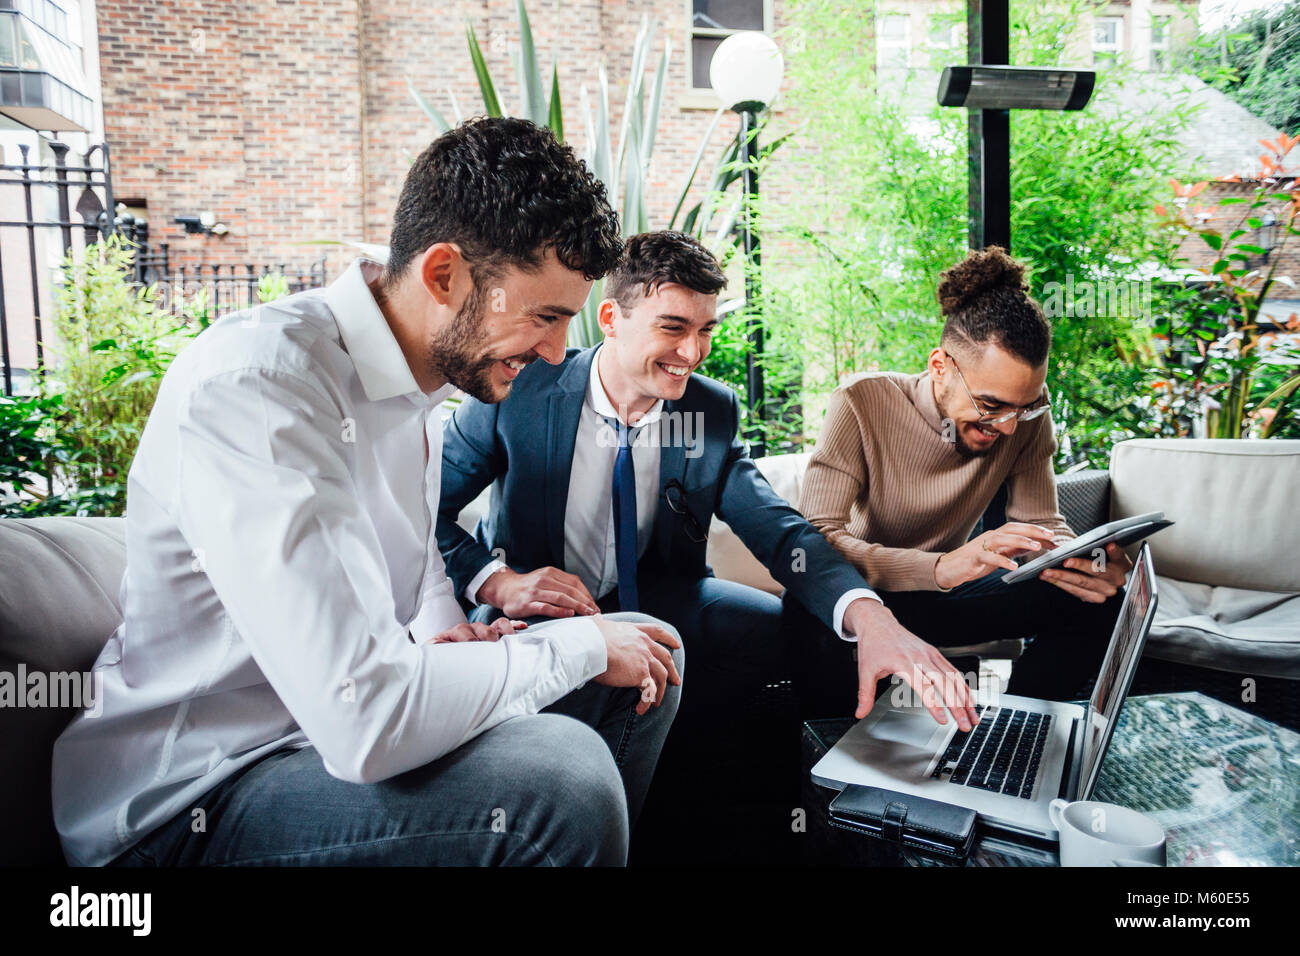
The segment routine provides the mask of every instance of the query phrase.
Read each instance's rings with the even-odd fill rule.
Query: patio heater
[[[760,288],[761,251],[755,216],[758,190],[757,162],[759,155],[757,136],[757,117],[776,98],[783,75],[783,58],[776,44],[764,32],[742,31],[727,37],[715,51],[710,64],[710,84],[725,105],[739,115],[741,143],[746,159],[742,175],[744,210],[741,222],[743,249],[746,257],[745,298],[747,306],[757,301]],[[746,357],[746,403],[752,418],[765,418],[765,400],[762,367],[758,360],[764,349],[763,326],[760,318],[751,312],[746,326],[750,348]],[[762,457],[766,451],[761,431],[755,430],[750,436],[751,457]]]
[[[968,201],[969,245],[975,250],[995,244],[1011,250],[1010,219],[1010,109],[1079,110],[1089,102],[1095,80],[1095,72],[1054,68],[1009,67],[1008,0],[967,0],[968,65],[945,67],[939,83],[938,102],[943,106],[968,108]]]

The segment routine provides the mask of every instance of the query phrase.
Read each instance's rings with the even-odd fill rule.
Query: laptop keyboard
[[[1042,755],[1052,722],[1050,715],[992,706],[979,708],[981,719],[972,731],[955,733],[931,777],[939,780],[947,773],[949,782],[1027,799],[1032,797]]]

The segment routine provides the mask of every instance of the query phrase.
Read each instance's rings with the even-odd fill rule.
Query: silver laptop
[[[1058,835],[1047,810],[1051,801],[1060,796],[1070,800],[1089,799],[1156,611],[1157,593],[1149,545],[1143,543],[1130,578],[1116,625],[1092,697],[1086,706],[1001,694],[994,688],[976,693],[981,719],[970,732],[962,733],[949,713],[947,725],[939,725],[904,684],[879,699],[870,714],[852,727],[812,769],[813,780],[824,786],[840,790],[852,783],[920,796],[975,810],[987,827],[1056,841]]]

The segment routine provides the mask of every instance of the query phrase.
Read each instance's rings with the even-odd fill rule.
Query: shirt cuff
[[[572,630],[577,633],[582,651],[585,674],[583,683],[604,673],[608,667],[606,641],[595,620],[589,616],[573,622]]]
[[[833,612],[833,631],[846,641],[857,642],[857,636],[848,634],[844,629],[843,622],[844,616],[850,604],[859,599],[865,598],[884,603],[874,591],[864,588],[858,588],[845,592],[837,602]]]
[[[506,569],[507,565],[498,560],[493,559],[476,574],[467,585],[463,592],[466,600],[473,604],[478,605],[477,592],[487,578],[495,572]]]
[[[584,616],[567,619],[552,619],[508,636],[506,640],[525,642],[549,642],[562,661],[562,669],[571,689],[581,688],[590,680],[604,673],[608,666],[606,642],[594,618]]]

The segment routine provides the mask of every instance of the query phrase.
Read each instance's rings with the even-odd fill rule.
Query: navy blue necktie
[[[613,472],[612,499],[615,525],[616,563],[618,579],[619,610],[626,612],[639,611],[637,588],[637,513],[635,476],[629,430],[623,422],[616,421],[619,447]]]

